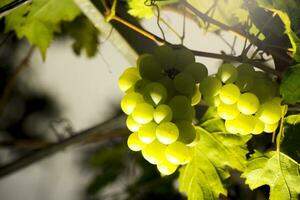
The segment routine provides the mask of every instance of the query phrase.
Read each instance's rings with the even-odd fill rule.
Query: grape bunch
[[[255,71],[255,69],[249,65],[245,64],[242,64],[237,67],[229,63],[225,63],[220,66],[217,73],[213,76],[206,77],[200,84],[200,90],[207,105],[216,107],[217,113],[221,118],[225,120],[225,127],[229,133],[238,133],[243,135],[250,134],[259,134],[263,132],[272,133],[277,129],[279,121],[282,115],[283,108],[281,105],[281,98],[279,97],[278,86],[268,75],[260,71]]]
[[[153,54],[145,54],[140,56],[137,61],[136,66],[127,68],[120,77],[118,83],[120,88],[125,94],[121,102],[121,107],[124,113],[128,115],[126,122],[128,129],[132,132],[128,138],[127,143],[130,149],[134,151],[141,151],[143,157],[150,163],[156,165],[161,174],[166,175],[174,173],[179,165],[183,165],[187,163],[191,160],[193,152],[193,147],[199,139],[199,128],[194,126],[193,121],[195,114],[194,106],[200,102],[202,96],[199,89],[200,82],[208,76],[207,68],[203,64],[195,62],[195,58],[192,52],[185,48],[173,48],[169,46],[161,46],[156,48]]]

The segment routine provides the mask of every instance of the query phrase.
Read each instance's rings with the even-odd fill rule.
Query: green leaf
[[[45,59],[47,49],[53,37],[53,34],[60,31],[60,21],[72,21],[80,12],[76,5],[74,4],[72,0],[32,0],[33,3],[22,6],[6,16],[6,31],[15,31],[18,38],[20,39],[26,37],[31,44],[38,46],[41,52],[43,59]]]
[[[278,155],[275,151],[271,151],[265,154],[258,152],[254,153],[247,164],[247,167],[241,177],[246,178],[246,184],[248,184],[252,190],[259,187],[263,185],[270,185],[270,200],[298,200],[300,192],[300,185],[299,164],[284,154],[280,152],[280,159],[278,159]]]
[[[148,4],[146,5],[144,0],[143,1],[139,0],[128,0],[127,3],[129,8],[128,13],[133,16],[139,18],[143,18],[148,19],[154,16],[154,14],[152,6],[148,6]]]
[[[89,57],[93,57],[97,53],[98,49],[97,50],[99,43],[98,36],[99,32],[90,21],[85,16],[81,15],[71,22],[67,22],[63,23],[62,28],[63,26],[63,31],[70,34],[70,35],[74,40],[74,42],[72,46],[74,51],[77,55],[80,55],[82,50],[85,50],[87,56]]]
[[[185,166],[181,168],[180,172],[179,183],[181,192],[185,192],[187,195],[189,200],[212,199],[218,199],[220,194],[227,195],[227,192],[222,181],[230,176],[226,166],[242,171],[245,167],[246,163],[246,155],[248,152],[246,145],[251,136],[242,136],[226,133],[210,133],[198,126],[196,130],[200,132],[200,140],[196,147],[192,161]]]
[[[225,127],[224,122],[218,115],[216,111],[217,108],[215,107],[209,107],[205,112],[203,116],[201,117],[200,122],[200,126],[204,128],[206,130],[210,132],[227,132]]]
[[[294,125],[300,123],[300,114],[295,114],[297,115],[290,115],[285,118],[285,122],[291,125]]]
[[[284,74],[280,87],[280,94],[282,95],[283,99],[286,103],[293,104],[294,104],[300,100],[300,78],[299,80],[300,74],[300,64],[299,64],[289,68]]]
[[[286,153],[289,156],[298,162],[300,162],[300,145],[299,147],[300,141],[299,133],[300,129],[300,124],[295,124],[297,125],[292,125],[285,127],[284,132],[284,136],[281,145],[282,152]],[[299,120],[299,116],[298,114],[298,118]]]

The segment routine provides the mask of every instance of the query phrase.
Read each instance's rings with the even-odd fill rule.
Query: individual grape
[[[177,127],[174,123],[170,122],[162,122],[164,123],[159,124],[156,129],[156,136],[159,141],[164,144],[170,144],[176,141],[179,135],[179,131]]]
[[[254,77],[253,75],[255,71],[253,67],[247,64],[242,64],[237,67],[238,75],[236,82],[235,80],[235,85],[237,85],[239,87],[240,91],[245,92],[250,91],[253,86],[254,82]]]
[[[196,131],[194,127],[191,122],[187,121],[180,120],[182,121],[176,121],[175,123],[179,130],[179,137],[178,141],[179,141],[185,144],[189,144],[193,142],[195,140],[196,136]]]
[[[234,119],[234,123],[236,123],[237,129],[239,134],[245,135],[250,134],[253,130],[255,126],[255,117],[251,115],[238,114],[240,115],[235,118],[237,119]]]
[[[153,164],[157,164],[162,162],[166,159],[164,153],[166,149],[167,146],[163,144],[156,140],[155,140],[151,143],[146,145],[142,150],[142,154],[145,159],[150,163]]]
[[[226,104],[234,104],[239,100],[240,92],[239,88],[236,85],[232,84],[226,84],[220,89],[219,96],[221,101]]]
[[[173,120],[185,120],[190,121],[194,118],[195,114],[195,110],[194,109],[191,105],[191,102],[187,97],[183,96],[175,96],[169,101],[169,105],[172,110],[173,116]]]
[[[182,94],[186,95],[187,96],[192,96],[194,92],[196,85],[195,81],[191,75],[187,73],[183,72],[177,74],[173,80],[175,89]]]
[[[144,102],[143,96],[141,94],[133,92],[126,94],[123,98],[121,102],[121,108],[125,114],[130,115],[133,111],[137,104]]]
[[[251,65],[247,64],[242,64],[238,65],[236,69],[237,69],[239,77],[241,75],[251,74],[255,72],[255,70]]]
[[[184,144],[178,141],[177,141],[173,143],[169,145],[168,145],[165,151],[165,155],[168,161],[176,165],[183,164],[188,160],[189,156],[189,147],[188,147]]]
[[[278,126],[278,122],[277,122],[273,124],[264,124],[264,132],[268,133],[272,133],[275,132]]]
[[[194,106],[200,103],[202,96],[202,95],[199,88],[199,84],[197,84],[194,90],[194,93],[191,100],[191,105]]]
[[[273,81],[268,80],[265,78],[259,78],[255,80],[255,83],[250,91],[256,95],[259,99],[261,103],[263,103],[270,100],[276,95],[277,91],[276,86],[271,82]]]
[[[237,103],[237,106],[240,112],[247,115],[254,114],[258,109],[260,104],[258,99],[255,94],[249,93],[243,93],[245,94],[241,94]]]
[[[134,86],[134,92],[141,93],[141,94],[145,91],[145,87],[150,83],[152,83],[148,80],[144,79],[141,79],[137,81]]]
[[[225,123],[225,127],[228,132],[231,133],[235,134],[239,132],[239,128],[237,122],[237,120],[235,119],[231,120],[226,120]]]
[[[138,131],[141,125],[134,120],[131,115],[129,115],[126,120],[126,125],[130,131],[134,132]]]
[[[237,78],[238,74],[238,72],[234,65],[227,63],[225,63],[220,66],[216,75],[222,82],[226,84],[235,82]]]
[[[262,133],[264,131],[265,125],[264,123],[257,118],[255,118],[255,125],[253,130],[252,133],[253,134],[257,135]]]
[[[185,72],[189,74],[193,77],[197,84],[198,83],[202,82],[202,80],[208,76],[208,71],[205,65],[201,63],[193,63],[189,65],[188,65],[184,71]]]
[[[153,122],[149,122],[149,123],[143,125],[139,128],[138,135],[140,139],[143,143],[148,144],[152,142],[156,139],[156,135],[155,133],[157,125],[157,124]]]
[[[259,109],[256,114],[258,118],[262,121],[267,124],[273,124],[279,121],[281,117],[281,106],[278,104],[272,101],[269,101],[261,105]]]
[[[146,145],[146,144],[141,141],[138,136],[137,132],[133,132],[135,133],[130,134],[127,140],[127,144],[129,148],[133,151],[139,151],[143,149]]]
[[[133,119],[137,122],[141,124],[145,124],[150,122],[153,119],[154,107],[147,103],[141,103],[137,105],[136,106],[133,111],[132,114]]]
[[[138,76],[139,76],[138,69],[135,67],[128,67],[128,69],[127,67],[123,73],[124,74],[132,74]]]
[[[148,84],[145,88],[145,96],[151,97],[150,98],[154,103],[156,105],[160,104],[165,102],[167,98],[167,91],[165,87],[161,84],[156,82],[155,82]]]
[[[217,78],[209,76],[208,75],[200,84],[200,91],[203,95],[204,97],[207,96],[215,96],[220,92],[218,91],[222,88],[222,84],[221,81]]]
[[[176,70],[182,71],[190,64],[195,62],[195,58],[194,53],[189,50],[185,48],[180,48],[182,49],[178,49],[174,50],[175,54],[175,66],[174,66]]]
[[[134,85],[140,78],[138,75],[131,73],[124,73],[119,77],[118,81],[119,89],[120,87],[121,91],[125,92],[131,89]]]
[[[237,117],[239,114],[240,113],[238,109],[236,104],[228,104],[220,103],[220,104],[217,108],[217,112],[220,117],[225,120],[231,120]]]
[[[164,161],[158,164],[157,163],[157,167],[159,171],[162,175],[170,175],[174,173],[178,167],[179,166],[172,163],[167,160],[164,160]]]
[[[175,95],[176,91],[174,87],[173,80],[168,77],[169,76],[164,76],[163,78],[159,80],[159,84],[160,83],[166,88],[168,97],[167,96],[167,100],[169,100]]]
[[[156,59],[161,65],[163,69],[169,69],[173,67],[175,65],[176,57],[174,50],[170,47],[165,45],[161,45],[163,46],[160,46],[154,50],[154,56]]]
[[[208,106],[219,106],[221,102],[219,95],[215,96],[204,96],[203,98],[205,102]]]
[[[139,73],[142,78],[145,79],[153,81],[156,81],[162,78],[162,68],[160,64],[158,63],[153,55],[146,54],[141,56],[140,57],[137,64]]]
[[[154,121],[159,124],[159,123],[163,122],[167,122],[172,120],[172,114],[173,116],[171,108],[168,105],[162,104],[158,106],[157,107],[154,112]]]
[[[201,132],[204,130],[196,126],[194,126],[195,130],[195,137],[193,141],[191,143],[187,144],[187,146],[192,147],[196,146],[199,142],[200,140],[200,138]],[[194,148],[189,148],[192,149]]]

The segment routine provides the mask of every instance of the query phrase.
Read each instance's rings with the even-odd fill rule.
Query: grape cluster
[[[278,92],[278,85],[266,74],[260,71],[255,71],[255,69],[249,65],[245,64],[242,64],[236,67],[229,63],[225,63],[220,66],[216,75],[212,76],[209,76],[202,81],[200,85],[200,90],[203,95],[204,101],[210,106],[215,106],[217,109],[217,113],[221,118],[225,120],[225,126],[228,132],[233,133],[238,133],[243,135],[250,134],[259,134],[263,132],[272,133],[277,129],[279,120],[280,120],[282,113],[281,99]]]
[[[126,122],[128,129],[132,132],[127,141],[129,148],[134,151],[140,151],[145,159],[152,164],[157,165],[158,170],[164,175],[168,175],[174,173],[179,165],[183,165],[187,163],[191,160],[193,152],[193,147],[199,139],[199,129],[193,125],[192,121],[195,116],[195,112],[194,105],[198,104],[201,100],[201,94],[199,88],[199,83],[209,75],[207,69],[203,64],[195,62],[195,58],[192,52],[184,48],[174,48],[167,46],[160,46],[155,50],[153,54],[145,54],[140,56],[137,61],[137,67],[131,67],[126,69],[120,77],[118,82],[121,90],[126,93],[121,102],[121,108],[128,116]]]

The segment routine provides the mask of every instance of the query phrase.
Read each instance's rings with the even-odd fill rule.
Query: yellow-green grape
[[[193,147],[197,145],[199,143],[200,139],[201,132],[204,130],[196,126],[194,126],[195,130],[195,137],[193,141],[191,143],[187,144],[187,146],[192,147]],[[190,148],[192,149],[194,148]]]
[[[145,89],[146,86],[152,82],[150,81],[145,79],[141,79],[137,81],[134,86],[134,91],[138,93],[144,93]]]
[[[222,87],[222,85],[221,81],[217,78],[209,76],[208,75],[200,84],[200,91],[203,95],[204,97],[207,96],[214,96],[218,95],[219,91]]]
[[[126,120],[126,125],[130,131],[134,132],[138,131],[141,125],[141,124],[138,123],[133,119],[131,115],[129,115]]]
[[[133,151],[139,151],[143,149],[146,145],[146,144],[141,141],[138,136],[137,132],[133,132],[135,133],[130,134],[127,140],[127,144],[129,148]]]
[[[279,121],[281,117],[281,106],[278,104],[272,101],[269,101],[261,105],[259,109],[256,114],[259,119],[263,122],[267,124],[273,124]]]
[[[222,82],[226,84],[235,82],[237,78],[238,74],[238,72],[234,65],[227,63],[225,63],[220,66],[216,75]]]
[[[193,63],[189,65],[188,65],[185,70],[184,72],[189,73],[192,77],[193,75],[194,81],[195,79],[196,83],[198,83],[202,82],[202,80],[208,76],[208,71],[205,65],[201,63]]]
[[[195,140],[196,136],[196,131],[194,127],[191,122],[185,121],[181,120],[183,121],[176,121],[175,123],[179,130],[179,136],[178,141],[179,141],[185,144],[189,144],[193,142]]]
[[[168,98],[167,98],[168,100],[173,97],[176,92],[176,91],[174,87],[173,80],[168,77],[169,76],[165,76],[157,82],[161,83],[167,90]]]
[[[143,125],[139,128],[138,135],[140,139],[143,143],[148,144],[152,142],[156,139],[156,135],[155,133],[157,125],[157,124],[153,122],[149,122],[149,123]]]
[[[119,77],[118,82],[119,87],[121,90],[121,91],[125,92],[131,89],[134,85],[140,78],[141,77],[137,76],[139,75],[132,72],[130,72],[131,70],[128,73],[128,70],[126,73],[126,71]]]
[[[247,64],[242,64],[237,67],[238,75],[236,82],[235,80],[235,85],[237,85],[239,87],[240,91],[244,92],[249,91],[252,87],[254,83],[254,79],[253,75],[255,71],[253,67]]]
[[[185,120],[190,121],[194,118],[195,114],[195,110],[194,109],[191,105],[191,102],[187,97],[183,96],[175,96],[169,101],[169,105],[172,110],[173,116],[173,120]]]
[[[220,117],[225,120],[230,120],[236,118],[239,114],[240,113],[238,109],[236,104],[228,104],[220,103],[220,104],[217,108],[217,112]]]
[[[183,72],[177,74],[173,80],[175,89],[182,94],[186,95],[187,96],[192,96],[194,92],[196,85],[195,81],[191,75],[187,73]]]
[[[243,93],[245,94],[241,94],[237,103],[237,106],[240,112],[247,115],[254,114],[258,109],[260,104],[258,98],[252,93]]]
[[[132,114],[133,119],[137,122],[141,124],[145,124],[151,122],[153,118],[154,110],[153,106],[147,103],[143,103],[136,105],[136,106],[133,111]]]
[[[159,123],[164,122],[168,122],[172,120],[172,114],[173,116],[171,108],[168,105],[162,104],[161,105],[157,106],[154,112],[154,121],[159,124]]]
[[[141,94],[133,92],[126,94],[123,98],[121,102],[121,108],[125,114],[130,115],[133,111],[137,104],[144,102],[143,96]]]
[[[191,100],[191,105],[194,106],[200,103],[202,96],[202,95],[199,88],[199,84],[197,84],[194,90],[194,93]]]
[[[237,122],[237,120],[235,119],[231,120],[226,120],[225,123],[225,127],[228,132],[231,133],[235,134],[239,132],[239,128]]]
[[[176,141],[179,135],[179,131],[177,127],[174,123],[170,122],[162,122],[164,123],[159,124],[156,129],[156,136],[159,141],[164,144],[170,144]]]
[[[156,140],[155,140],[151,143],[146,145],[142,150],[142,154],[145,159],[150,163],[153,164],[157,164],[162,162],[166,159],[164,153],[166,149],[166,145],[163,144]]]
[[[195,58],[193,52],[185,48],[180,48],[182,49],[178,49],[174,50],[175,54],[175,66],[174,66],[176,70],[182,71],[190,64],[195,62]]]
[[[157,62],[154,56],[149,54],[141,55],[137,62],[138,69],[140,76],[144,79],[150,80],[152,81],[156,81],[162,78],[162,69],[161,65]]]
[[[172,163],[176,165],[183,164],[188,160],[190,151],[189,152],[189,147],[187,147],[184,143],[177,141],[173,143],[169,145],[168,145],[165,151],[165,155],[167,160]]]
[[[248,115],[240,114],[234,119],[234,123],[238,123],[236,124],[237,128],[239,134],[245,135],[250,134],[253,130],[255,126],[255,117],[251,115]]]
[[[271,133],[275,132],[278,126],[278,122],[277,122],[273,124],[263,124],[265,125],[264,128],[264,132],[269,133]]]
[[[165,70],[172,68],[175,64],[176,60],[176,56],[174,51],[171,47],[164,45],[162,46],[160,46],[154,50],[154,56],[161,65],[163,69],[167,69]]]
[[[274,82],[267,78],[257,78],[255,81],[255,83],[250,91],[256,95],[259,98],[260,102],[264,102],[263,103],[272,99],[278,92],[278,86]]]
[[[254,128],[252,132],[252,134],[256,135],[260,134],[264,131],[265,127],[265,124],[257,118],[255,118],[255,123]]]
[[[219,106],[221,102],[219,95],[215,96],[204,96],[203,99],[208,106]]]
[[[167,98],[167,92],[166,88],[160,83],[155,82],[148,84],[145,88],[145,93],[150,96],[151,100],[153,101],[155,105],[157,105],[164,102]]]
[[[234,104],[239,100],[240,92],[239,88],[236,85],[232,84],[226,84],[220,89],[219,96],[221,101],[226,104]]]
[[[126,68],[124,72],[122,73],[124,74],[128,74],[126,73],[137,75],[135,76],[139,76],[138,70],[137,67],[130,67]]]
[[[167,160],[164,160],[164,161],[158,164],[157,165],[158,171],[163,175],[170,175],[174,173],[178,167],[179,166],[172,163]]]

